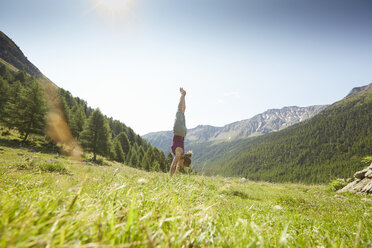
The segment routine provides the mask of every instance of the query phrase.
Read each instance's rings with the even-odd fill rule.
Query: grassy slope
[[[13,246],[23,247],[40,246],[74,246],[113,245],[122,244],[126,247],[160,246],[187,247],[191,244],[196,247],[214,246],[219,247],[277,247],[281,245],[307,247],[363,247],[372,246],[372,222],[371,218],[372,202],[360,200],[364,196],[346,195],[346,199],[337,199],[327,186],[308,186],[297,184],[274,184],[259,182],[241,182],[237,179],[178,175],[170,180],[167,174],[146,172],[110,162],[111,166],[95,166],[77,163],[66,158],[57,158],[52,154],[37,153],[24,148],[6,147],[2,141],[0,148],[0,247]],[[284,210],[274,210],[274,205],[280,205]]]

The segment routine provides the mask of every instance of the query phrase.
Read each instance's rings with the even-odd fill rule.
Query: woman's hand
[[[183,96],[187,95],[186,94],[186,92],[181,86],[180,91]]]

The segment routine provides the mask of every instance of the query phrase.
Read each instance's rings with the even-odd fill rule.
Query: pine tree
[[[128,137],[125,132],[120,132],[118,136],[116,138],[120,143],[122,147],[123,151],[128,158],[128,156],[129,152],[131,147],[130,142],[128,138]]]
[[[130,128],[128,126],[126,134],[127,134],[127,135],[131,145],[132,147],[135,143],[135,135],[134,131]]]
[[[130,155],[129,165],[130,165],[135,168],[139,167],[139,160],[136,149],[134,148],[136,147],[132,147],[130,152],[131,156]]]
[[[93,161],[96,161],[96,155],[98,154],[103,156],[107,156],[110,151],[111,134],[108,123],[106,119],[103,115],[99,109],[96,109],[88,120],[82,133],[81,134],[81,141],[84,148],[89,151],[93,152]]]
[[[145,154],[142,160],[141,166],[143,170],[150,171],[151,166],[150,155],[149,153],[150,149],[148,149],[148,150]]]
[[[110,132],[110,141],[108,145],[109,146],[108,148],[108,152],[106,156],[108,159],[112,160],[116,160],[116,154],[115,150],[114,143],[112,140],[111,136],[112,134],[110,129],[109,128]]]
[[[41,134],[44,129],[45,125],[45,118],[47,107],[45,102],[44,93],[39,83],[35,80],[30,83],[29,87],[22,87],[19,82],[17,85],[16,83],[5,110],[7,112],[5,116],[6,120],[6,124],[10,127],[15,127],[23,136],[23,141],[26,141],[30,133],[34,133]]]
[[[15,128],[17,124],[19,117],[18,119],[19,114],[18,111],[20,100],[20,96],[22,91],[24,90],[22,84],[18,81],[17,81],[13,83],[8,92],[7,102],[4,108],[2,118],[1,118],[3,123],[9,128]]]
[[[166,157],[164,153],[165,152],[163,152],[159,150],[160,156],[159,167],[160,171],[166,172],[168,169],[166,161]]]
[[[131,151],[133,149],[130,149],[128,153],[129,154],[125,154],[126,159],[125,163],[126,161],[126,164],[130,165],[130,162],[132,154]]]
[[[167,170],[169,170],[170,167],[173,160],[173,155],[169,152],[167,156],[165,166],[166,164],[164,172]]]
[[[122,163],[125,161],[125,155],[121,146],[120,142],[117,140],[114,141],[115,156],[115,160]]]
[[[4,80],[10,82],[14,80],[12,79],[14,79],[12,75],[6,67],[7,66],[3,65],[1,66],[0,67],[0,75]]]
[[[137,153],[139,161],[138,160],[139,164],[141,164],[145,154],[145,152],[142,146],[140,146],[139,148],[138,146],[138,151]]]
[[[127,128],[124,123],[119,122],[121,121],[115,120],[113,118],[109,118],[109,124],[112,131],[114,137],[118,136],[121,132],[125,132]]]
[[[152,164],[151,171],[161,171],[160,164],[158,161],[156,161]]]
[[[8,100],[9,90],[9,86],[7,81],[5,81],[0,75],[0,121],[1,123],[4,117],[5,110],[5,106]]]
[[[66,122],[71,129],[71,112],[66,100],[62,97],[60,100],[61,107],[64,113]]]
[[[22,83],[25,83],[28,77],[26,73],[27,72],[21,71],[19,71],[15,74],[14,79],[14,80],[19,81]]]
[[[78,141],[80,137],[80,133],[83,131],[86,120],[86,117],[83,108],[79,106],[78,108],[76,105],[72,111],[72,115],[70,128],[73,135]]]
[[[153,149],[152,164],[155,165],[156,163],[157,170],[164,171],[164,172],[168,169],[164,168],[166,167],[165,163],[166,163],[165,159],[166,160],[164,153],[155,147]]]
[[[134,139],[136,144],[139,146],[143,146],[144,145],[144,141],[141,136],[137,134],[138,135],[135,135]]]
[[[43,133],[45,125],[45,120],[47,108],[44,95],[44,91],[42,89],[40,84],[36,81],[32,81],[30,87],[24,92],[25,94],[21,97],[21,101],[25,102],[20,104],[26,108],[21,112],[20,118],[23,117],[23,122],[21,126],[17,127],[20,132],[24,134],[24,142],[30,133],[36,133],[40,134]]]

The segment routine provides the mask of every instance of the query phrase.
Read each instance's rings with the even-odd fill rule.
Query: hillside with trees
[[[168,170],[169,154],[167,159],[163,152],[152,146],[122,122],[106,116],[98,109],[93,109],[88,106],[87,102],[77,97],[73,97],[71,93],[61,88],[58,88],[58,95],[64,115],[66,121],[74,138],[81,144],[85,151],[92,152],[93,156],[92,161],[97,162],[97,155],[99,155],[118,162],[127,164],[133,167],[150,171],[161,171],[165,172]],[[48,112],[48,106],[45,97],[45,93],[39,79],[34,77],[23,71],[9,68],[9,63],[0,63],[0,107],[0,126],[3,130],[2,135],[5,136],[9,134],[9,130],[17,130],[21,138],[22,143],[32,145],[29,140],[31,135],[41,136],[43,141],[39,148],[46,151],[58,151],[59,148],[45,135],[46,123],[46,116]]]
[[[198,144],[203,147],[201,156],[195,157],[197,162],[196,169],[200,172],[207,175],[240,176],[253,180],[262,180],[276,182],[290,182],[321,183],[328,182],[331,177],[340,177],[344,178],[351,177],[353,173],[361,168],[360,160],[371,153],[372,147],[372,87],[368,87],[335,103],[312,118],[283,130],[250,139],[214,144]]]
[[[0,93],[1,97],[0,104],[0,120],[2,124],[9,128],[14,128],[18,130],[22,137],[23,141],[26,141],[29,135],[33,133],[36,134],[41,134],[44,128],[45,122],[45,117],[47,109],[42,89],[37,81],[33,78],[28,76],[23,72],[17,72],[14,76],[7,70],[5,66],[0,67]]]
[[[59,93],[66,118],[68,124],[74,137],[81,143],[84,149],[93,153],[93,161],[96,154],[104,156],[116,161],[128,164],[136,168],[160,171],[167,171],[166,156],[158,149],[153,147],[130,128],[123,123],[110,117],[105,116],[99,109],[91,109],[84,100],[72,96],[70,92],[60,89]],[[150,164],[142,168],[142,162]]]

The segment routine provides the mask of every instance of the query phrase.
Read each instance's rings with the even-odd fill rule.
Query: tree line
[[[93,109],[87,105],[87,102],[77,97],[73,97],[71,93],[59,87],[58,93],[66,121],[70,128],[72,134],[85,150],[93,153],[93,161],[97,161],[97,154],[112,160],[127,164],[133,167],[149,171],[167,171],[173,156],[169,153],[167,158],[163,152],[151,145],[123,123],[106,116],[98,109]],[[17,129],[25,143],[31,134],[45,135],[45,131],[46,125],[45,121],[48,110],[43,90],[38,80],[24,72],[20,71],[13,73],[6,68],[3,64],[0,68],[0,124],[10,129]]]

